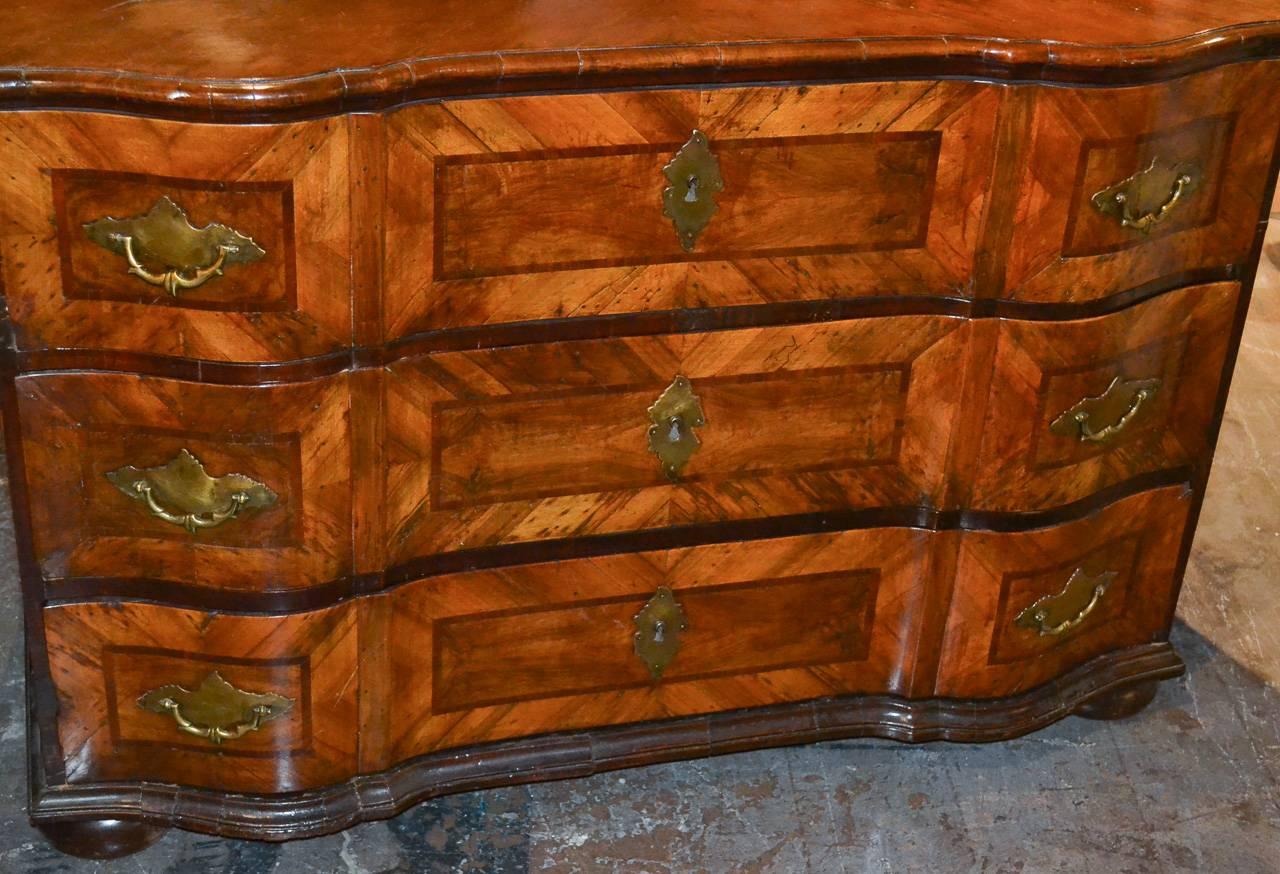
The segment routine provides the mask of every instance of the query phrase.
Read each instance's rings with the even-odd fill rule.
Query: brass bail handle
[[[235,492],[229,496],[230,503],[224,508],[210,511],[206,514],[190,513],[175,513],[167,510],[158,503],[154,496],[152,487],[144,480],[138,480],[133,483],[133,488],[144,501],[150,513],[166,522],[182,527],[192,533],[199,529],[214,528],[236,517],[244,506],[252,499],[247,492]]]
[[[236,518],[245,510],[262,510],[277,504],[278,495],[266,485],[243,474],[233,473],[217,477],[210,476],[199,459],[184,447],[166,465],[150,468],[141,468],[131,465],[107,472],[105,477],[124,495],[143,504],[150,515],[195,534],[198,530],[214,528]],[[165,506],[157,495],[169,498],[170,505],[176,503],[180,509],[175,510]]]
[[[1088,413],[1084,411],[1079,411],[1073,415],[1080,427],[1081,440],[1092,442],[1104,441],[1122,432],[1138,415],[1141,411],[1144,404],[1155,392],[1146,388],[1137,390],[1129,407],[1117,421],[1096,431],[1091,426]]]
[[[1131,427],[1151,408],[1150,403],[1163,385],[1159,378],[1128,380],[1116,375],[1101,395],[1084,398],[1056,417],[1050,425],[1050,431],[1061,437],[1074,438],[1084,443],[1102,443],[1114,439]],[[1100,426],[1096,423],[1109,420],[1109,424]]]
[[[1177,176],[1168,199],[1154,211],[1135,216],[1124,192],[1118,192],[1114,197],[1122,206],[1121,226],[1135,229],[1145,233],[1155,224],[1163,220],[1176,207],[1193,180],[1189,174],[1184,173]]]
[[[1201,168],[1194,162],[1171,163],[1159,157],[1154,157],[1146,168],[1123,180],[1097,192],[1091,198],[1092,205],[1100,212],[1119,222],[1122,227],[1134,230],[1143,235],[1148,235],[1154,226],[1162,222],[1181,204],[1186,202],[1187,196],[1200,184]],[[1144,213],[1144,204],[1160,204]]]
[[[1059,636],[1081,625],[1096,609],[1118,575],[1115,571],[1108,571],[1098,574],[1090,574],[1082,568],[1078,568],[1073,572],[1061,593],[1040,598],[1019,613],[1015,620],[1015,626],[1033,631],[1039,636]]]
[[[253,239],[223,224],[215,222],[199,228],[192,225],[185,211],[167,196],[162,196],[145,214],[119,219],[108,216],[85,224],[84,229],[90,240],[114,254],[123,256],[128,265],[127,273],[176,297],[180,291],[194,289],[223,274],[224,268],[234,264],[247,264],[262,259],[266,253]],[[143,262],[144,256],[163,266],[162,270],[148,269]]]
[[[225,741],[239,738],[251,731],[259,730],[264,719],[270,715],[272,709],[266,705],[255,705],[250,708],[250,717],[247,721],[241,722],[230,727],[197,725],[189,720],[181,713],[181,704],[170,698],[160,699],[157,704],[171,714],[181,731],[208,740],[217,746]]]
[[[192,271],[191,276],[185,276],[177,269],[171,269],[163,273],[154,273],[147,270],[140,262],[134,250],[134,238],[129,235],[115,235],[122,243],[129,268],[129,273],[138,277],[149,284],[161,287],[171,296],[177,296],[179,290],[192,289],[197,288],[213,277],[221,275],[223,266],[232,249],[225,245],[217,246],[218,254],[214,262],[208,266],[186,268]]]
[[[294,707],[294,700],[277,694],[248,692],[232,685],[215,670],[206,675],[198,687],[190,690],[174,683],[145,692],[137,701],[139,709],[172,717],[180,732],[204,739],[215,745],[239,738],[288,713]]]

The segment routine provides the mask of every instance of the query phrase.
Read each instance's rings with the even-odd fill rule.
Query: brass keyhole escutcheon
[[[698,238],[708,225],[718,208],[714,195],[724,189],[718,158],[711,152],[708,139],[701,131],[695,130],[688,141],[677,152],[663,169],[663,173],[669,183],[662,193],[664,215],[671,220],[681,246],[686,253],[693,251]]]
[[[680,649],[683,633],[688,630],[688,621],[683,609],[676,600],[670,588],[662,585],[633,618],[635,629],[633,640],[634,651],[649,670],[652,679],[659,680]]]
[[[672,482],[678,481],[684,467],[701,446],[701,442],[693,429],[707,425],[700,400],[693,392],[691,384],[687,377],[677,376],[648,410],[650,425],[647,433],[649,450],[658,457],[665,475]]]

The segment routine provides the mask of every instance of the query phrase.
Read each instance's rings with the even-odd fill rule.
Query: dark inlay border
[[[71,168],[49,169],[58,231],[57,237],[64,296],[69,300],[103,303],[135,303],[140,305],[232,313],[285,313],[297,310],[296,241],[293,181],[207,180],[130,172]],[[123,286],[127,290],[108,293],[87,291],[77,285],[79,278],[73,269],[71,248],[73,235],[84,234],[80,224],[71,220],[67,213],[67,187],[72,184],[90,183],[104,181],[148,186],[176,191],[194,191],[221,194],[254,193],[277,194],[280,199],[284,252],[268,253],[267,257],[279,259],[283,268],[284,287],[281,299],[270,303],[235,300],[229,301],[188,295],[170,296],[158,289],[140,284]],[[214,221],[235,225],[235,216],[204,217]],[[129,216],[112,214],[115,219]]]
[[[513,543],[437,554],[409,561],[385,571],[344,577],[316,586],[288,590],[258,591],[213,588],[149,578],[69,577],[45,579],[42,593],[48,605],[125,599],[244,615],[275,615],[317,610],[354,597],[385,591],[424,578],[480,570],[627,553],[683,548],[729,542],[743,542],[878,527],[907,527],[931,531],[976,530],[1011,533],[1054,526],[1080,519],[1111,503],[1140,492],[1177,485],[1189,488],[1197,472],[1189,466],[1146,473],[1067,505],[1031,513],[960,510],[943,511],[921,506],[837,511],[682,526],[570,538]]]
[[[678,661],[661,676],[664,687],[708,679],[810,667],[864,662],[869,656],[882,579],[881,569],[876,567],[768,578],[728,584],[706,584],[680,588],[676,595],[682,605],[695,605],[704,599],[716,599],[742,592],[809,586],[832,582],[840,582],[861,602],[861,614],[850,615],[858,622],[845,627],[856,636],[856,646],[837,654],[827,652],[811,653],[802,660],[774,660],[759,657],[756,663],[685,673]],[[428,715],[432,717],[466,710],[560,697],[618,692],[654,685],[648,677],[638,681],[618,680],[607,684],[581,683],[531,689],[511,675],[512,691],[504,695],[463,697],[455,689],[462,684],[454,675],[445,675],[441,668],[446,640],[465,635],[457,629],[512,617],[519,618],[628,604],[633,611],[645,596],[626,595],[563,601],[531,608],[511,608],[453,615],[434,620],[432,638],[431,706]]]
[[[267,659],[222,655],[157,647],[105,644],[102,649],[102,666],[109,733],[113,747],[149,748],[166,750],[179,749],[208,756],[255,759],[274,759],[281,756],[288,758],[313,755],[311,654]],[[297,745],[282,749],[250,750],[190,742],[175,732],[173,740],[122,739],[118,710],[115,659],[146,656],[207,664],[210,670],[216,670],[218,665],[233,665],[253,668],[298,669],[300,705],[282,718],[300,718],[302,723]],[[157,678],[154,685],[197,683],[202,677]]]
[[[1165,294],[1191,286],[1240,280],[1247,270],[1240,264],[1184,271],[1161,278],[1126,291],[1092,301],[1050,304],[1000,299],[971,299],[955,297],[893,296],[782,302],[734,307],[669,310],[464,327],[423,332],[388,342],[385,346],[359,347],[312,358],[284,362],[238,363],[182,358],[127,351],[80,349],[21,350],[0,349],[0,367],[8,359],[19,376],[63,370],[120,372],[221,385],[252,386],[308,381],[344,372],[380,368],[403,358],[434,353],[565,341],[691,333],[794,325],[886,316],[935,315],[974,319],[992,318],[1031,321],[1077,320],[1112,314]]]
[[[1153,131],[1137,136],[1082,140],[1080,145],[1077,169],[1071,191],[1072,202],[1064,235],[1065,242],[1061,254],[1062,258],[1093,257],[1139,248],[1156,239],[1178,233],[1201,230],[1217,223],[1222,192],[1226,176],[1224,171],[1230,155],[1239,113],[1200,117],[1176,126]],[[1207,177],[1215,184],[1209,194],[1212,198],[1208,207],[1204,208],[1205,217],[1189,224],[1175,220],[1157,230],[1153,236],[1131,234],[1130,238],[1110,244],[1091,246],[1074,243],[1082,211],[1094,211],[1091,201],[1094,192],[1086,189],[1085,183],[1091,152],[1129,147],[1138,152],[1149,143],[1174,139],[1188,132],[1200,130],[1198,145],[1208,143],[1216,146],[1211,153],[1217,159],[1213,167],[1201,167],[1202,178]],[[1135,167],[1139,173],[1144,167]]]
[[[520,489],[502,493],[475,488],[464,498],[456,475],[445,472],[444,455],[460,444],[445,439],[453,433],[442,423],[445,415],[459,410],[480,412],[509,405],[578,401],[593,398],[641,395],[645,403],[661,394],[667,385],[661,382],[546,389],[511,395],[470,397],[431,403],[430,511],[465,510],[524,501],[581,496],[586,491],[603,494],[655,488],[670,485],[656,464],[646,478],[637,473],[632,479],[568,487],[559,485]],[[725,374],[698,378],[699,388],[749,385],[755,383],[785,381],[796,394],[813,385],[810,380],[853,375],[863,377],[898,376],[891,421],[887,415],[880,421],[867,420],[868,430],[888,419],[894,427],[887,440],[877,441],[876,454],[854,455],[852,444],[846,456],[827,455],[823,460],[789,466],[780,462],[764,466],[680,476],[681,484],[732,483],[739,480],[817,472],[841,472],[873,467],[892,467],[900,465],[908,394],[911,387],[912,361]]]
[[[883,240],[860,239],[847,242],[777,248],[727,248],[716,250],[705,247],[696,254],[677,250],[658,256],[639,255],[511,264],[497,263],[468,270],[449,265],[451,260],[447,245],[452,216],[457,213],[448,206],[453,194],[447,181],[447,168],[494,164],[548,163],[561,160],[674,154],[683,143],[650,143],[493,153],[443,155],[435,159],[433,242],[434,281],[467,281],[507,275],[581,270],[628,266],[654,266],[663,264],[850,254],[921,249],[926,247],[943,141],[941,129],[914,131],[883,131],[823,135],[717,139],[713,151],[722,158],[736,151],[763,150],[786,145],[802,148],[827,145],[876,146],[885,143],[917,143],[926,145],[928,170],[920,185],[915,233],[907,238]],[[665,225],[670,221],[658,211],[655,199],[655,220]]]
[[[80,818],[123,818],[237,838],[277,841],[328,834],[365,821],[389,818],[424,800],[458,792],[586,776],[617,769],[772,747],[863,737],[878,737],[912,743],[932,741],[989,742],[1021,736],[1062,719],[1091,700],[1135,685],[1180,676],[1186,668],[1167,641],[1115,651],[1094,659],[1043,686],[1013,697],[980,700],[908,699],[881,695],[831,698],[682,719],[548,735],[432,753],[403,763],[381,773],[357,776],[344,783],[313,791],[269,796],[225,793],[149,782],[122,782],[49,786],[38,768],[33,771],[30,815],[35,824]]]

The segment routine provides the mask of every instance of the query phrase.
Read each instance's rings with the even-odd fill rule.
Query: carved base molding
[[[986,742],[1009,739],[1040,729],[1073,713],[1099,718],[1130,716],[1151,700],[1156,682],[1183,674],[1184,664],[1167,642],[1125,649],[1096,658],[1052,682],[1014,697],[986,700],[927,699],[909,700],[887,696],[842,697],[668,721],[568,733],[432,753],[378,774],[362,775],[322,790],[271,797],[233,794],[153,783],[125,782],[46,786],[40,773],[32,773],[31,819],[47,833],[72,820],[124,820],[255,840],[286,840],[332,833],[364,821],[388,818],[427,798],[506,785],[582,777],[610,770],[764,748],[859,737],[878,737],[912,743],[931,741]],[[36,727],[28,725],[28,737],[37,745]]]

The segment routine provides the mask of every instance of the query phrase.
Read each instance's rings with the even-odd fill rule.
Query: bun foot
[[[150,825],[136,820],[103,819],[38,822],[36,826],[56,849],[65,854],[88,859],[115,859],[141,851],[157,841],[169,829]]]
[[[1090,719],[1101,720],[1118,720],[1134,716],[1152,702],[1157,690],[1158,681],[1148,681],[1128,685],[1092,698],[1079,705],[1074,711],[1075,715]]]

